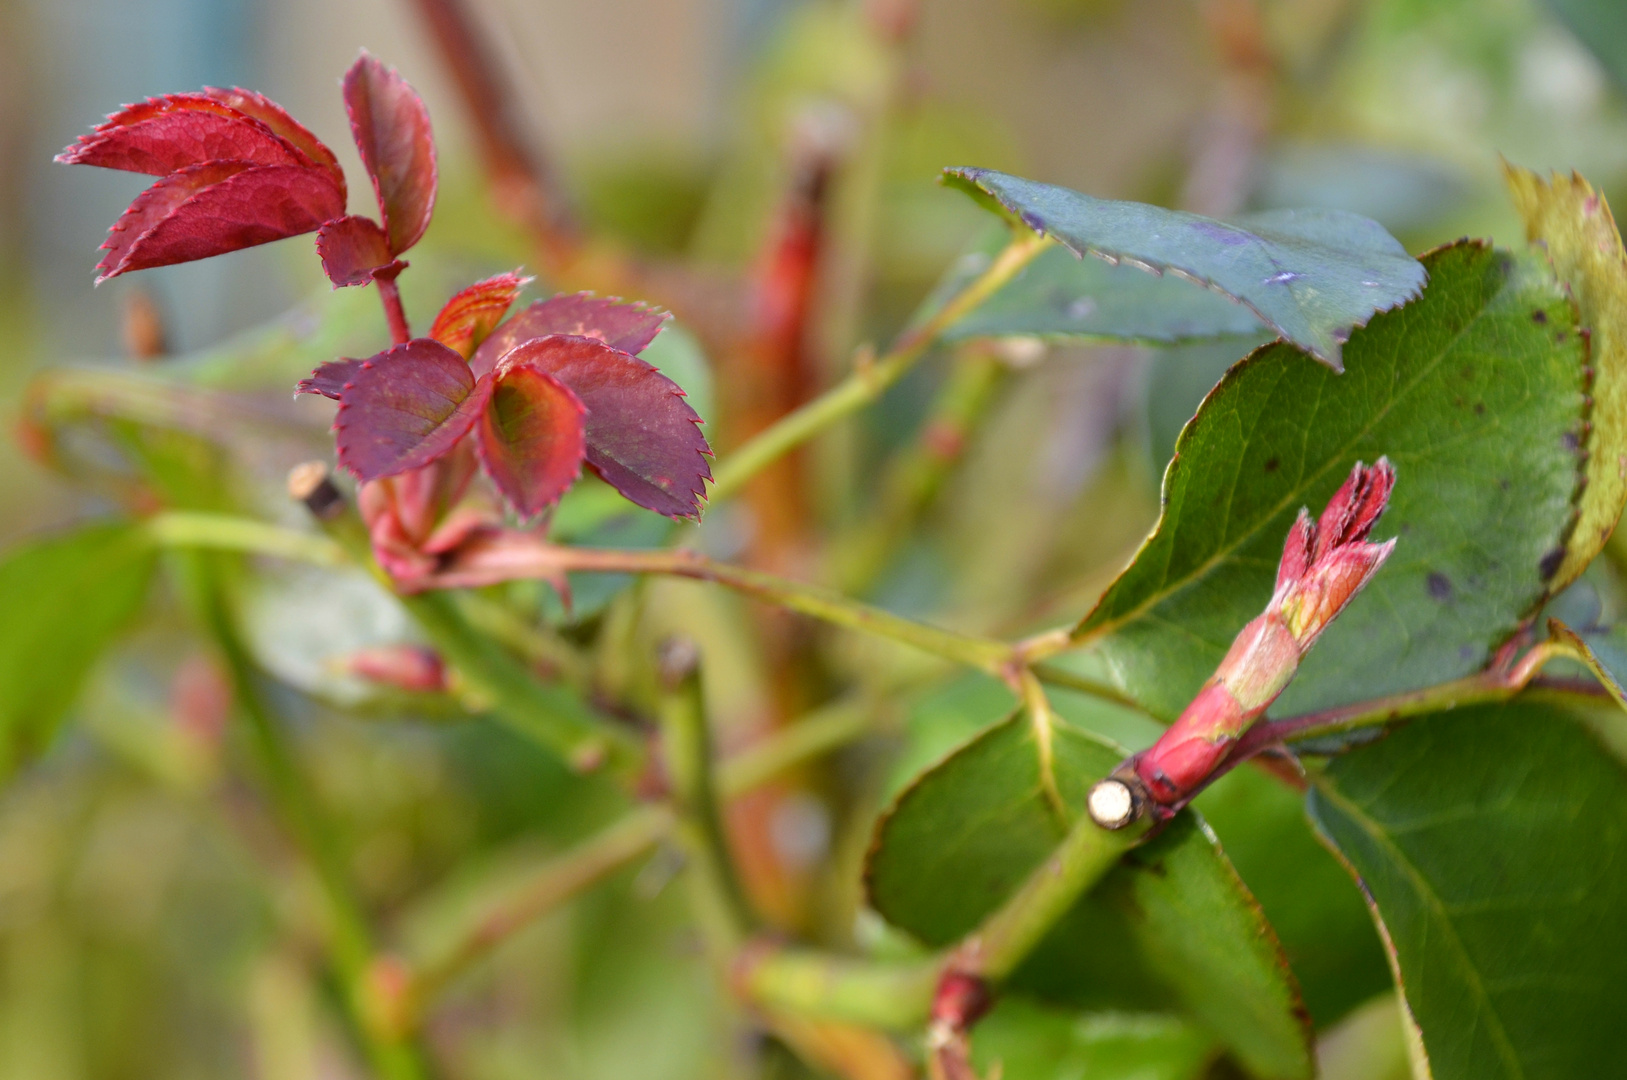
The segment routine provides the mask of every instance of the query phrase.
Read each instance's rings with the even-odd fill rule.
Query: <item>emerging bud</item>
[[[1173,815],[1203,787],[1234,745],[1290,683],[1302,658],[1321,634],[1374,575],[1393,550],[1395,540],[1371,544],[1365,541],[1387,504],[1395,482],[1395,469],[1385,457],[1370,467],[1359,462],[1315,523],[1303,508],[1287,537],[1273,593],[1264,613],[1244,627],[1212,677],[1153,747],[1127,760],[1114,774],[1119,780],[1145,791],[1153,811],[1163,819]],[[1103,821],[1091,806],[1092,816],[1105,827],[1115,828],[1127,823],[1115,815],[1113,821]]]
[[[344,661],[345,672],[372,682],[415,693],[440,693],[449,690],[447,670],[439,654],[426,647],[408,644],[398,644],[365,648],[350,654]]]

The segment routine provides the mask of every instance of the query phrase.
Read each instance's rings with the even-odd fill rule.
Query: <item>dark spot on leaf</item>
[[[1267,473],[1275,472],[1280,466],[1280,460],[1276,457],[1271,457],[1264,464],[1264,468]]]
[[[1033,230],[1038,233],[1045,233],[1047,230],[1044,220],[1037,215],[1030,211],[1023,211],[1020,216],[1023,223]]]
[[[1459,648],[1458,652],[1459,658],[1465,661],[1471,661],[1475,659],[1477,654],[1477,648],[1473,645],[1466,644]]]
[[[1562,345],[1567,339],[1567,333],[1564,331],[1559,331],[1555,336],[1555,342]]]
[[[1578,435],[1574,432],[1564,432],[1561,437],[1561,443],[1564,448],[1571,451],[1579,450],[1580,444],[1580,440]]]
[[[1532,317],[1533,321],[1539,324],[1545,324],[1547,321],[1547,315],[1544,310],[1540,309],[1533,312]]]
[[[1486,405],[1482,402],[1478,402],[1473,406],[1473,410],[1476,415],[1484,415],[1486,411]]]
[[[1430,572],[1427,577],[1426,582],[1428,591],[1431,597],[1440,602],[1445,602],[1451,599],[1453,592],[1452,584],[1447,576],[1439,572]]]
[[[1565,556],[1565,550],[1563,546],[1558,546],[1545,553],[1539,563],[1539,571],[1543,580],[1551,579],[1557,572]]]
[[[1508,478],[1501,478],[1498,482],[1499,488],[1503,491],[1508,491],[1511,487],[1511,480]]]

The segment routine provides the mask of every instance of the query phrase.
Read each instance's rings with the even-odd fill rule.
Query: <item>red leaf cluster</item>
[[[325,364],[298,385],[297,392],[323,394],[341,403],[335,426],[340,464],[365,482],[398,476],[440,460],[471,435],[483,470],[518,516],[531,519],[549,509],[577,479],[584,463],[636,504],[674,518],[698,518],[710,450],[680,387],[631,352],[649,344],[668,316],[637,304],[574,293],[533,304],[499,326],[500,319],[525,281],[515,272],[481,282],[454,296],[436,319],[432,337],[415,339],[365,360],[343,359]],[[467,363],[456,349],[470,352]]]
[[[193,261],[320,229],[318,247],[326,273],[337,287],[393,277],[406,265],[397,258],[423,235],[433,211],[438,167],[427,112],[412,88],[395,72],[363,52],[345,77],[344,89],[352,130],[378,199],[383,227],[366,217],[346,216],[347,182],[332,151],[275,103],[251,91],[213,88],[155,98],[123,108],[58,155],[57,161],[156,175],[160,179],[136,198],[110,230],[97,283],[130,271]]]

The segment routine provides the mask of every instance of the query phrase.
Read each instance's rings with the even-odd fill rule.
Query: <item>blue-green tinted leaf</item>
[[[943,340],[956,341],[977,337],[1028,336],[1168,344],[1186,340],[1254,336],[1264,332],[1264,325],[1251,311],[1206,288],[1173,275],[1153,276],[1128,265],[1111,265],[1101,259],[1083,258],[1062,247],[1048,247],[1001,289],[942,333]],[[978,240],[954,265],[924,305],[925,312],[935,311],[984,271],[1010,235],[1002,228]]]
[[[1612,1074],[1627,1057],[1627,1026],[1620,1022],[1627,999],[1627,888],[1627,772],[1572,718],[1558,708],[1532,703],[1470,708],[1423,718],[1333,762],[1311,792],[1312,819],[1344,856],[1371,896],[1392,944],[1404,994],[1422,1033],[1434,1080],[1556,1080]]]
[[[1244,305],[1281,336],[1339,371],[1342,347],[1354,327],[1364,325],[1375,313],[1395,308],[1417,295],[1426,278],[1425,269],[1379,225],[1358,215],[1333,210],[1267,211],[1226,222],[1138,203],[1097,199],[1077,192],[984,169],[947,169],[946,181],[991,202],[1034,231],[1053,237],[1079,255],[1096,254],[1110,261],[1188,278]]]

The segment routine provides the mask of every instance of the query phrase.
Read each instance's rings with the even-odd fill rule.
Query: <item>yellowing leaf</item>
[[[1529,170],[1505,164],[1505,174],[1515,205],[1525,222],[1528,240],[1541,244],[1578,305],[1581,324],[1591,332],[1592,401],[1584,483],[1579,502],[1579,514],[1558,570],[1549,586],[1555,594],[1575,579],[1604,546],[1627,504],[1627,255],[1606,199],[1575,172],[1567,178],[1556,173],[1546,180]]]

